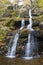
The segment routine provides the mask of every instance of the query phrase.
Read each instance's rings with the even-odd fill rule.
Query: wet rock
[[[34,26],[32,27],[36,26],[34,27],[39,26],[39,22],[33,22],[32,26]]]
[[[39,23],[40,30],[41,28],[43,31],[43,22]]]
[[[40,33],[38,31],[34,30],[35,31],[31,31],[31,35],[36,36],[34,37],[39,37]]]
[[[29,23],[29,21],[25,21],[25,22],[26,27]]]
[[[38,52],[41,56],[41,54],[43,51],[43,41],[41,41],[41,39],[38,38],[37,41],[38,39]],[[40,41],[39,41],[39,40],[40,40]]]
[[[20,21],[15,21],[13,26],[16,28],[16,29],[21,27],[21,22],[22,18]],[[26,27],[29,23],[29,21],[25,21],[25,25]]]
[[[18,41],[19,44],[17,45],[22,45],[20,44],[25,45],[27,42],[27,38],[24,39],[23,37],[21,40],[21,37]]]
[[[16,29],[21,27],[21,21],[15,21],[13,26],[16,28]]]
[[[43,30],[38,30],[40,31],[35,30],[30,32],[32,33],[31,34],[37,37],[41,37],[39,38],[43,37]]]
[[[38,46],[38,51],[40,55],[43,51],[43,35],[41,34],[40,36],[40,33],[38,38],[37,36]]]

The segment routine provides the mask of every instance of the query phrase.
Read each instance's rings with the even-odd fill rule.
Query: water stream
[[[29,20],[29,24],[27,25],[27,29],[31,30],[30,31],[30,33],[28,35],[28,39],[25,49],[25,54],[24,58],[27,59],[32,59],[33,57],[34,55],[34,57],[38,55],[38,53],[37,40],[33,37],[35,36],[31,35],[31,32],[35,30],[32,28],[32,22],[33,24],[32,19],[32,15],[31,14],[32,10],[30,8],[29,10],[29,18],[30,16]],[[16,32],[15,36],[12,37],[10,41],[8,50],[7,57],[13,58],[16,57],[16,49],[18,40],[20,35],[20,31],[24,28],[25,24],[24,18],[23,20],[22,18],[21,25],[21,26],[17,33]],[[12,46],[11,44],[12,41]]]
[[[36,41],[38,40],[35,40],[33,35],[31,35],[31,33],[28,34],[28,39],[25,50],[25,57],[23,58],[28,59],[32,59],[34,54],[37,55],[38,54],[37,51],[37,45]],[[29,28],[30,32],[33,31],[35,30],[32,28],[32,22],[33,24],[32,20],[31,9],[29,9],[29,18],[30,16],[29,21],[29,25],[27,27],[28,30]],[[36,45],[35,46],[35,44],[36,44]],[[35,54],[35,52],[36,52],[36,53]]]
[[[14,58],[16,56],[16,47],[17,47],[17,43],[19,38],[19,34],[21,29],[22,30],[24,28],[25,25],[25,22],[23,18],[21,22],[21,26],[20,29],[18,31],[15,36],[12,37],[9,44],[11,45],[11,42],[13,42],[12,47],[9,46],[8,50],[7,57]],[[13,37],[14,37],[14,38]],[[13,39],[12,38],[13,38]]]

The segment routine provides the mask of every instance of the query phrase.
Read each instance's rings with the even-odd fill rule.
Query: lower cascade
[[[35,36],[31,35],[31,33],[28,34],[28,39],[27,44],[25,50],[25,57],[23,58],[28,59],[32,59],[33,57],[34,55],[34,57],[38,56],[38,52],[37,45],[37,40],[33,37]],[[29,26],[28,24],[27,29],[30,29],[30,32],[33,31],[35,30],[32,28],[32,19],[31,12],[31,8],[29,11],[29,17],[30,15],[29,22]]]
[[[33,35],[31,35],[32,30],[33,32],[34,30],[32,27],[32,18],[31,11],[33,10],[29,9],[29,18],[30,16],[29,20],[29,24],[27,25],[27,29],[31,30],[30,31],[30,33],[28,35],[28,39],[25,49],[25,54],[23,58],[27,59],[31,59],[35,57],[38,57],[38,49],[37,45],[38,47],[37,42],[36,37],[35,39]],[[20,28],[16,34],[16,35],[11,38],[8,49],[7,57],[13,58],[16,57],[16,49],[18,40],[20,35],[20,31],[24,28],[25,24],[25,20],[23,18],[21,22],[21,27]],[[12,45],[10,44],[13,43]]]
[[[15,36],[12,37],[10,41],[8,50],[7,57],[14,58],[16,55],[16,50],[17,44],[19,37],[20,30],[22,30],[24,28],[25,24],[25,22],[23,18],[21,22],[21,27],[18,31]],[[11,42],[13,42],[12,46],[11,47]]]

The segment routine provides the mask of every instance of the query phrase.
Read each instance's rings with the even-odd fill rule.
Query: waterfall
[[[30,29],[30,31],[34,31],[32,27],[32,19],[31,12],[31,8],[29,11],[29,18],[30,16],[29,21],[29,26],[28,24],[27,29]]]
[[[22,19],[20,31],[21,30],[24,28],[25,24],[25,23],[24,19]]]
[[[26,51],[25,56],[28,56],[26,57],[30,56],[30,33],[28,36],[28,42],[26,46]]]
[[[37,45],[34,44],[37,44],[35,39],[34,38],[33,34],[32,36],[31,33],[28,34],[28,39],[25,50],[25,57],[23,58],[28,59],[32,59],[33,57],[33,55],[34,51],[32,50],[36,50],[36,56],[37,54]],[[28,24],[27,29],[30,29],[30,32],[35,30],[32,28],[32,18],[31,13],[31,9],[29,9],[29,18],[30,16],[29,21],[29,26]]]
[[[25,24],[25,22],[23,18],[21,22],[21,27],[20,28],[16,34],[17,35],[13,36],[14,38],[12,40],[12,37],[9,44],[11,45],[11,42],[13,42],[12,47],[9,46],[7,56],[8,57],[12,58],[16,56],[16,50],[17,44],[19,37],[20,30],[22,30],[24,28]]]

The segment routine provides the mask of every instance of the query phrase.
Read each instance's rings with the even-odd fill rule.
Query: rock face
[[[38,42],[38,49],[40,55],[43,51],[43,37],[41,36],[37,38]]]
[[[37,37],[38,43],[39,53],[40,55],[43,51],[43,30],[42,30],[40,31],[39,32],[39,36]]]
[[[38,51],[40,55],[43,51],[43,31],[32,31],[31,34],[35,36],[34,37],[38,38],[37,39],[38,45]]]
[[[34,31],[30,33],[32,33],[37,39],[38,43],[38,51],[40,55],[43,51],[43,21],[33,21],[33,27]]]

